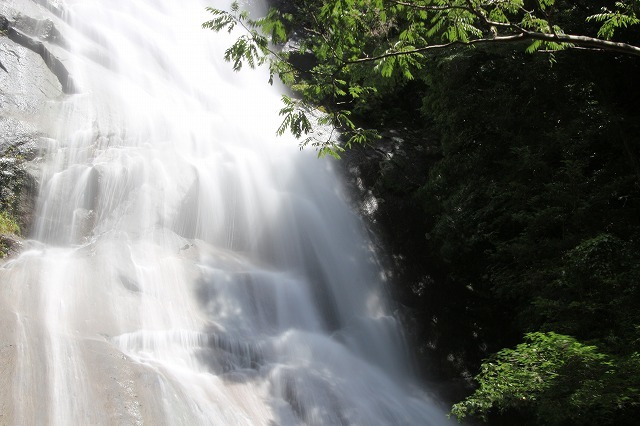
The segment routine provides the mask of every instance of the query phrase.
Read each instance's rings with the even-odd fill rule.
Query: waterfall
[[[314,152],[298,151],[296,141],[274,137],[280,105],[278,91],[266,84],[267,76],[260,70],[235,73],[220,58],[235,35],[219,35],[200,29],[208,2],[197,0],[49,0],[61,13],[51,15],[66,44],[54,48],[73,79],[73,92],[54,104],[47,119],[48,132],[34,232],[23,253],[2,267],[0,293],[3,351],[0,399],[3,425],[434,425],[446,423],[445,413],[413,382],[399,326],[385,301],[383,277],[361,223],[349,208],[330,161],[317,159]]]

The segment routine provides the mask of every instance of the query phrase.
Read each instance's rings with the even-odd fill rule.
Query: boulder
[[[22,248],[23,244],[22,240],[16,236],[12,235],[0,234],[0,259],[7,257],[12,257],[19,253]]]

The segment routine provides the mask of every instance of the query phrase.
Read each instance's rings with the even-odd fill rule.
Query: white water
[[[66,0],[64,20],[54,18],[69,43],[67,63],[79,92],[62,100],[50,122],[52,138],[47,150],[34,237],[27,251],[3,267],[0,294],[4,339],[0,423],[20,425],[425,425],[445,423],[445,415],[427,396],[413,387],[399,328],[384,302],[381,275],[360,224],[340,196],[340,186],[326,160],[317,160],[313,152],[298,152],[295,142],[274,138],[280,99],[261,72],[234,73],[220,58],[231,38],[199,29],[208,17],[200,0]]]

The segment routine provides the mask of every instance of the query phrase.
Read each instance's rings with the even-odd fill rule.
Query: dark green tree
[[[320,1],[302,0],[294,3],[295,18],[304,17],[304,22],[294,21],[294,14],[281,12],[273,7],[264,18],[253,19],[234,2],[230,11],[208,8],[214,18],[202,26],[216,31],[242,29],[236,41],[225,53],[225,59],[233,63],[234,70],[239,70],[244,66],[268,65],[273,79],[276,75],[295,90],[299,99],[283,96],[284,108],[280,111],[284,119],[278,131],[279,135],[288,130],[299,138],[304,136],[301,146],[312,144],[323,154],[337,155],[344,149],[330,136],[314,133],[312,122],[340,129],[346,137],[346,147],[376,139],[376,130],[359,128],[351,118],[352,111],[377,93],[383,85],[378,77],[411,80],[424,64],[425,54],[429,51],[463,45],[526,43],[526,51],[531,53],[539,51],[552,52],[567,49],[595,49],[640,57],[640,47],[632,43],[612,40],[619,31],[639,23],[640,0],[626,0],[612,3],[605,1],[598,2],[601,8],[592,14],[593,6],[576,11],[576,6],[570,2],[547,0],[528,2],[521,0],[327,0]],[[571,26],[576,14],[584,21],[596,23],[595,34],[574,34],[563,29],[564,24]],[[316,64],[307,70],[298,67],[292,55],[312,54]],[[296,29],[306,33],[294,51],[277,48],[294,38]],[[325,105],[326,113],[313,118],[308,113],[317,104]]]
[[[535,424],[556,425],[610,425],[631,424],[635,419],[630,415],[630,411],[637,413],[640,406],[640,356],[637,352],[627,359],[616,359],[602,353],[594,346],[585,345],[568,336],[551,333],[530,333],[525,336],[526,342],[519,345],[514,349],[503,349],[485,361],[477,378],[480,386],[473,395],[462,402],[454,405],[452,412],[459,420],[471,415],[487,420],[490,412],[516,410],[535,418]]]

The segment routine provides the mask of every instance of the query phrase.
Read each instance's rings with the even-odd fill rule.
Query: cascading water
[[[50,120],[51,127],[33,240],[23,254],[2,267],[0,294],[4,338],[12,347],[3,361],[0,423],[20,425],[298,425],[425,425],[446,423],[445,415],[424,393],[412,388],[397,324],[387,313],[379,284],[382,280],[359,222],[341,199],[339,183],[325,161],[317,160],[313,152],[299,152],[294,143],[273,138],[280,101],[260,72],[233,73],[220,59],[230,40],[200,29],[206,3],[199,0],[69,0],[59,5],[64,14],[53,18],[67,41],[65,64],[73,77],[76,93],[61,100]]]

